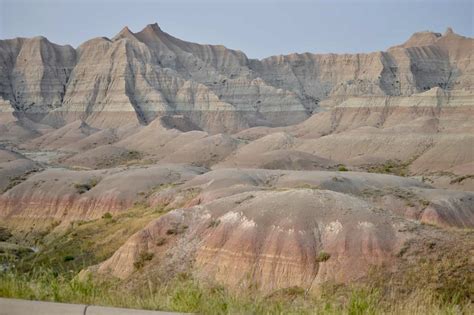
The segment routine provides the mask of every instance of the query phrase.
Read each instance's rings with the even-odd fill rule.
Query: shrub
[[[110,212],[107,212],[101,216],[103,217],[101,218],[106,219],[110,219],[112,218],[112,214]]]
[[[343,165],[340,165],[338,168],[338,171],[344,172],[349,170]]]
[[[316,261],[317,259],[317,262],[323,262],[327,261],[331,257],[329,253],[322,251],[318,254]]]
[[[450,184],[458,184],[462,182],[467,179],[473,178],[474,180],[474,175],[463,175],[465,176],[461,176],[454,179],[450,181]]]
[[[169,235],[177,235],[183,233],[189,227],[186,225],[177,225],[173,228],[171,228],[166,231],[166,234]]]
[[[0,241],[3,241],[1,242],[8,240],[12,235],[8,229],[4,227],[0,227]]]
[[[139,159],[141,158],[141,154],[140,152],[133,150],[131,150],[127,152],[127,159],[132,160]]]
[[[134,266],[136,269],[140,269],[143,268],[147,261],[151,261],[154,255],[154,254],[149,252],[141,252],[139,255],[138,259],[134,262]]]
[[[166,238],[162,237],[159,237],[156,242],[156,244],[155,242],[156,246],[164,246],[162,245],[166,244]]]
[[[368,172],[372,173],[391,174],[399,176],[407,176],[408,174],[408,165],[411,163],[408,161],[404,162],[397,160],[388,160],[382,164],[372,165],[368,166],[367,169]]]
[[[64,258],[64,262],[72,261],[74,260],[74,256],[68,255],[67,254]]]
[[[89,179],[86,183],[75,183],[74,186],[79,194],[82,194],[90,190],[98,184],[99,180],[96,178],[91,178],[93,179]]]
[[[209,222],[208,227],[209,228],[213,228],[217,227],[220,223],[220,220],[217,220],[213,219]]]

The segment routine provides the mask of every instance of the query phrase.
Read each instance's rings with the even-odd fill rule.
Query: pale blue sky
[[[349,52],[364,52],[382,50],[406,40],[413,32],[427,30],[442,32],[449,26],[462,35],[473,37],[473,0],[322,0],[318,1],[302,0],[240,0],[209,0],[205,1],[177,0],[138,0],[134,1],[90,0],[0,0],[0,39],[42,35],[59,44],[70,44],[76,47],[87,39],[99,36],[113,37],[125,24],[133,31],[139,31],[147,24],[157,22],[163,30],[178,38],[199,43],[219,44],[244,51],[251,59],[294,52],[336,53]]]

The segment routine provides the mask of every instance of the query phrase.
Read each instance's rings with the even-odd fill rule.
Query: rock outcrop
[[[212,133],[232,132],[259,125],[273,126],[294,124],[303,120],[321,108],[335,106],[354,97],[369,97],[362,106],[368,106],[372,96],[382,100],[388,97],[409,97],[436,87],[442,88],[450,103],[463,105],[472,95],[472,78],[474,71],[471,63],[473,40],[450,31],[443,35],[429,32],[417,33],[404,44],[391,48],[387,51],[366,54],[340,55],[295,54],[271,57],[261,60],[248,59],[244,53],[217,45],[201,45],[180,40],[162,31],[157,24],[150,24],[137,34],[125,28],[113,38],[94,38],[76,48],[56,45],[42,37],[0,41],[0,97],[9,104],[10,108],[28,118],[57,128],[77,120],[83,120],[93,127],[102,128],[116,127],[131,122],[148,124],[157,117],[166,114],[182,114],[196,126]],[[2,114],[7,116],[8,106],[2,106]],[[425,103],[432,105],[432,99],[428,97]]]
[[[446,227],[459,225],[471,229],[474,225],[474,195],[470,193],[435,190],[417,181],[392,176],[357,173],[346,174],[327,172],[310,172],[222,169],[197,176],[183,185],[158,191],[150,196],[150,202],[167,203],[172,210],[189,190],[199,191],[198,195],[185,205],[149,223],[147,227],[133,235],[114,255],[97,267],[97,271],[124,279],[139,276],[135,264],[145,252],[153,257],[146,270],[147,276],[168,277],[181,272],[192,272],[195,277],[216,282],[237,290],[255,286],[264,292],[296,286],[309,290],[317,289],[325,282],[348,282],[364,277],[372,266],[395,267],[405,244],[415,242],[425,234],[424,227],[415,221]]]

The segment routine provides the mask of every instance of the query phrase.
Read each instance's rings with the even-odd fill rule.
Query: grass
[[[8,228],[0,226],[0,242],[7,241],[12,235]]]
[[[63,265],[56,261],[48,266],[35,264],[29,269],[20,266],[0,273],[0,296],[4,297],[111,306],[144,309],[209,314],[346,314],[351,315],[374,314],[466,314],[473,313],[474,282],[470,258],[465,251],[467,242],[471,240],[472,231],[461,231],[458,243],[454,244],[428,239],[423,242],[414,242],[407,245],[401,258],[408,261],[394,272],[388,272],[386,268],[374,268],[365,279],[353,284],[347,285],[328,283],[323,284],[318,292],[310,291],[300,287],[291,287],[263,294],[258,292],[255,285],[238,291],[231,291],[215,283],[198,281],[189,274],[182,273],[167,281],[150,276],[144,279],[137,285],[130,285],[130,279],[124,281],[96,276],[92,273],[80,274],[78,269],[70,269],[67,264],[76,262],[82,256],[71,256],[72,260],[65,262],[67,256],[61,256]],[[88,227],[85,231],[90,232],[92,227],[103,228],[108,220],[101,219],[95,222],[84,223],[76,228]],[[146,264],[153,259],[152,253],[143,251],[137,261]],[[316,258],[320,261],[330,261],[330,256],[322,250]],[[130,223],[119,216],[114,219],[119,219],[116,224],[121,225]],[[144,213],[137,210],[130,218],[135,218]],[[94,247],[100,252],[104,248]]]
[[[71,222],[69,226],[66,230],[56,234],[49,234],[47,238],[43,238],[38,240],[41,250],[39,253],[25,257],[21,265],[24,270],[29,270],[35,266],[45,266],[50,267],[57,271],[66,270],[78,271],[88,266],[96,264],[108,258],[133,234],[142,228],[153,219],[157,218],[164,213],[161,208],[152,208],[137,206],[125,212],[116,214],[112,217],[111,213],[106,213],[99,219],[88,221],[79,221]],[[64,259],[68,256],[74,257],[74,259]]]
[[[35,268],[25,274],[16,270],[0,273],[0,296],[4,297],[113,306],[121,307],[207,314],[346,314],[354,315],[371,314],[466,314],[473,310],[472,305],[455,303],[437,299],[435,295],[418,293],[406,299],[387,304],[381,289],[358,286],[329,286],[323,289],[320,296],[309,295],[301,288],[296,287],[285,289],[266,295],[258,294],[251,290],[240,293],[231,292],[218,285],[203,285],[187,275],[181,275],[166,283],[154,283],[150,280],[141,288],[131,292],[119,284],[118,280],[95,280],[90,276],[81,278],[74,273],[65,271],[60,273],[47,268]]]
[[[409,173],[408,168],[411,161],[409,162],[403,162],[396,160],[389,160],[382,164],[372,165],[371,165],[366,168],[366,171],[370,173],[393,174],[391,175],[404,176],[402,177],[408,176]]]
[[[100,169],[105,168],[109,168],[121,165],[125,165],[129,166],[138,164],[143,165],[149,164],[152,162],[148,160],[144,160],[144,154],[138,151],[134,150],[128,150],[117,155],[111,156],[106,160],[102,161],[98,163],[96,168]]]

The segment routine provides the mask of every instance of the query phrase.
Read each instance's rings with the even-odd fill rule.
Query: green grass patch
[[[160,216],[165,212],[158,209],[139,206],[113,216],[109,213],[106,213],[99,219],[88,221],[77,221],[73,222],[64,230],[56,233],[52,233],[45,237],[43,236],[40,243],[41,250],[37,253],[24,258],[18,265],[22,270],[29,270],[36,266],[45,266],[53,268],[57,271],[66,270],[78,271],[88,266],[96,264],[107,259],[133,234],[142,228],[152,220]],[[66,257],[72,257],[75,259],[66,259]]]

